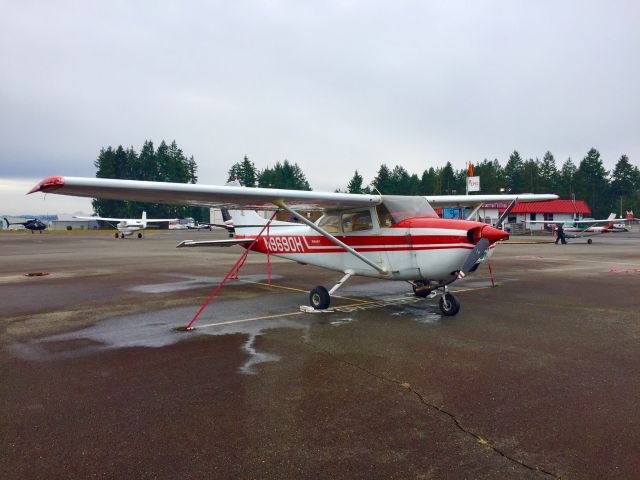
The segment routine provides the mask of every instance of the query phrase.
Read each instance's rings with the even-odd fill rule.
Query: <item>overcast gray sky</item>
[[[0,211],[4,213],[56,213],[91,210],[88,200],[23,194],[36,181],[48,175],[95,176],[93,163],[101,147],[121,144],[139,149],[145,139],[175,141],[198,162],[200,183],[222,184],[231,165],[248,155],[260,169],[286,158],[301,165],[314,190],[343,189],[357,167],[369,183],[381,163],[400,164],[413,174],[449,161],[458,169],[468,161],[498,158],[503,164],[515,148],[526,158],[541,157],[549,148],[560,165],[569,155],[577,163],[592,145],[600,151],[609,170],[623,153],[636,165],[640,162],[640,53],[640,2],[632,1],[267,1],[58,1],[0,0]]]

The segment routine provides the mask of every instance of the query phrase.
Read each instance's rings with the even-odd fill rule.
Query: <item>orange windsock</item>
[[[474,176],[473,171],[473,167],[471,162],[468,162],[468,175],[469,177],[473,177]]]

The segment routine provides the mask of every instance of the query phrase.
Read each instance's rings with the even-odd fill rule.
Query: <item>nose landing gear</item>
[[[439,301],[439,307],[441,311],[444,316],[454,316],[459,312],[460,308],[460,302],[457,297],[449,293],[445,289]]]
[[[416,297],[433,299],[438,295],[437,290],[441,290],[439,305],[440,310],[443,316],[454,316],[460,311],[460,303],[459,299],[450,293],[448,291],[447,283],[442,282],[438,283],[427,280],[418,280],[410,282],[413,287],[413,291]]]

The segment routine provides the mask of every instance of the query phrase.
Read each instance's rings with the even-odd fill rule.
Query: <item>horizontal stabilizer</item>
[[[256,239],[254,238],[245,238],[241,239],[233,239],[213,240],[201,241],[185,240],[179,244],[178,244],[176,248],[191,247],[226,247],[235,245],[250,244]]]

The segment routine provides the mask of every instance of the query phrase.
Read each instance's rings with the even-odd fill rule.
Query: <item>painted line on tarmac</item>
[[[429,300],[429,298],[424,298],[413,296],[406,296],[400,298],[385,300],[357,301],[357,303],[334,307],[323,310],[316,310],[312,312],[306,311],[296,311],[270,315],[233,320],[196,326],[199,329],[263,320],[300,315],[307,313],[350,313],[354,311],[393,305],[399,305],[409,303],[417,303]],[[484,287],[480,287],[461,289],[453,291],[453,293],[460,293],[485,289],[492,288],[490,285]],[[283,287],[289,289],[294,289],[290,287]],[[246,282],[249,283],[258,283],[256,282]]]
[[[233,320],[229,321],[214,323],[202,325],[197,325],[196,328],[197,329],[220,326],[241,323],[255,321],[284,317],[288,316],[301,315],[305,313],[301,311],[295,311],[293,312],[263,316],[244,319]]]
[[[240,279],[246,283],[254,284],[259,285],[270,287],[278,288],[292,291],[305,293],[309,293],[309,290],[299,289],[301,288],[289,287],[275,284],[271,284],[263,282],[258,282],[248,281]],[[332,295],[332,297],[337,298],[343,299],[351,301],[359,301],[356,299],[350,298],[337,295]]]

